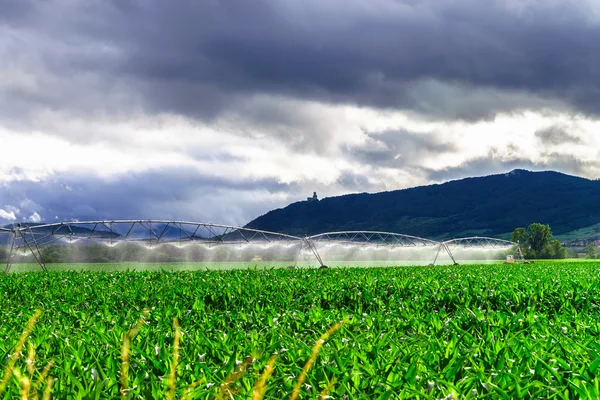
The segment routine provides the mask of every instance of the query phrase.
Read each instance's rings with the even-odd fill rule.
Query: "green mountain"
[[[587,179],[551,171],[537,172],[514,170],[509,173],[482,177],[468,178],[444,183],[386,192],[351,194],[327,198],[317,201],[303,201],[294,203],[284,208],[273,210],[249,223],[247,227],[298,235],[308,235],[325,232],[349,230],[371,230],[402,233],[435,239],[476,235],[481,235],[506,238],[517,227],[526,226],[534,222],[549,224],[554,234],[575,240],[585,238],[577,236],[578,228],[590,227],[583,231],[587,239],[597,234],[600,217],[600,181]]]

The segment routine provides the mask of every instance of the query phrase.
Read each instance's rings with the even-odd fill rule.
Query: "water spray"
[[[171,244],[180,250],[192,243],[202,245],[207,253],[211,253],[210,259],[223,257],[224,261],[250,257],[258,251],[269,253],[269,257],[289,257],[287,249],[299,249],[295,256],[296,261],[305,251],[316,259],[321,267],[325,267],[325,257],[340,257],[344,260],[360,259],[365,262],[376,259],[395,260],[402,256],[416,256],[420,260],[427,257],[426,252],[435,252],[432,265],[436,264],[440,255],[445,252],[455,265],[458,261],[452,249],[458,253],[464,248],[480,249],[501,249],[516,246],[515,254],[523,261],[522,251],[513,243],[499,239],[479,237],[463,238],[441,242],[398,233],[367,231],[354,231],[332,232],[310,236],[300,237],[274,232],[225,225],[179,221],[155,220],[125,220],[121,221],[101,221],[63,222],[51,224],[29,226],[15,225],[10,229],[0,227],[0,235],[7,235],[6,245],[9,250],[6,271],[9,271],[15,256],[24,251],[32,254],[44,271],[46,269],[39,246],[47,246],[57,240],[63,240],[70,244],[79,241],[99,241],[110,247],[125,242],[137,243],[150,251],[163,244]],[[172,232],[179,232],[176,236]]]

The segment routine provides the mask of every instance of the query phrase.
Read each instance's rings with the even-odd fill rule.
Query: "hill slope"
[[[533,222],[550,223],[554,234],[564,234],[600,222],[600,182],[555,172],[533,172],[522,170],[515,170],[505,174],[465,179],[439,184],[371,194],[352,194],[328,198],[313,202],[305,201],[294,203],[282,209],[273,210],[249,223],[248,227],[300,235],[343,230],[372,230],[396,232],[432,238],[458,237],[473,234],[493,236],[503,236],[520,226],[526,226]]]

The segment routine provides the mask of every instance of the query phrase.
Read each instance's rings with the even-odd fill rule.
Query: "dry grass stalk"
[[[263,397],[266,390],[266,382],[271,376],[274,370],[274,365],[278,358],[278,355],[273,355],[269,360],[262,375],[261,376],[253,391],[253,400],[262,400]]]
[[[231,399],[232,397],[231,385],[243,376],[247,370],[247,368],[255,361],[255,356],[251,355],[244,360],[234,371],[233,373],[229,375],[224,383],[220,387],[221,390],[217,399],[223,399],[225,395],[228,395]]]
[[[315,344],[312,350],[312,354],[310,358],[305,365],[301,374],[294,388],[292,395],[290,396],[290,400],[296,400],[299,396],[302,385],[306,379],[307,374],[312,367],[317,358],[320,351],[323,345],[328,338],[342,327],[343,323],[342,320],[334,325],[319,338]]]
[[[139,331],[145,322],[145,321],[149,314],[149,310],[144,309],[141,316],[136,323],[136,325],[130,329],[126,335],[124,335],[121,357],[122,358],[121,371],[120,394],[122,399],[125,399],[127,395],[128,380],[129,364],[129,356],[131,343],[131,339],[136,336]]]
[[[327,395],[329,394],[329,393],[335,384],[336,383],[336,379],[334,378],[332,378],[327,387],[322,391],[320,396],[320,400],[325,400],[329,398],[331,397]]]
[[[37,310],[34,314],[30,319],[25,329],[22,334],[16,347],[10,358],[10,360],[5,368],[2,380],[0,383],[0,395],[3,393],[7,386],[11,376],[13,373],[15,364],[21,353],[23,347],[26,341],[38,320],[42,312],[41,310]]]
[[[29,395],[31,384],[29,378],[25,376],[26,377],[22,377],[21,382],[21,399],[23,400],[27,400],[29,399]]]
[[[179,323],[176,317],[173,322],[175,333],[173,351],[173,361],[171,365],[168,384],[169,384],[169,390],[166,396],[167,400],[172,400],[175,398],[176,380],[176,372],[178,364],[179,359],[180,341],[181,335]]]
[[[54,382],[53,378],[49,377],[47,380],[46,384],[46,388],[44,392],[43,400],[50,400],[51,396],[51,392]]]
[[[200,378],[202,379],[197,380],[187,387],[184,394],[181,398],[181,400],[186,400],[191,398],[191,393],[192,391],[206,380],[205,378]]]
[[[47,365],[43,369],[41,374],[36,382],[36,387],[38,387],[39,388],[43,381],[47,379],[46,378],[48,375],[50,370],[54,364],[54,360],[50,360]]]
[[[20,382],[21,386],[21,392],[20,392],[22,400],[26,400],[29,399],[29,394],[31,386],[31,383],[28,377],[21,374],[17,368],[13,368],[13,374],[18,381]]]
[[[34,373],[35,368],[34,367],[35,355],[35,351],[34,346],[30,343],[32,342],[28,342],[28,356],[26,361],[27,367],[29,373],[31,377]]]

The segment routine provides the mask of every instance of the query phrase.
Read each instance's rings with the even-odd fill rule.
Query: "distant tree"
[[[567,258],[578,258],[579,256],[577,252],[572,249],[567,248]]]
[[[511,236],[511,241],[518,244],[521,250],[526,258],[553,258],[563,259],[569,256],[568,250],[557,240],[552,240],[551,226],[538,223],[533,223],[526,229],[521,227],[514,230]]]
[[[586,258],[591,259],[596,259],[598,256],[597,250],[595,244],[592,242],[588,244],[584,249],[586,256]]]
[[[554,250],[555,258],[559,259],[563,259],[568,258],[569,253],[566,247],[562,246],[561,242],[560,241],[555,239],[551,241],[550,245]]]
[[[551,241],[544,247],[540,253],[540,258],[549,259],[562,259],[567,258],[568,252],[566,248],[560,243],[560,241],[555,239]]]
[[[522,249],[523,249],[528,246],[528,243],[529,235],[526,229],[521,227],[520,228],[516,228],[513,232],[511,236],[511,241],[518,244]]]
[[[551,240],[552,236],[551,230],[549,225],[538,223],[532,223],[528,228],[529,235],[528,240],[529,246],[536,256],[540,256],[544,248],[549,245]]]

